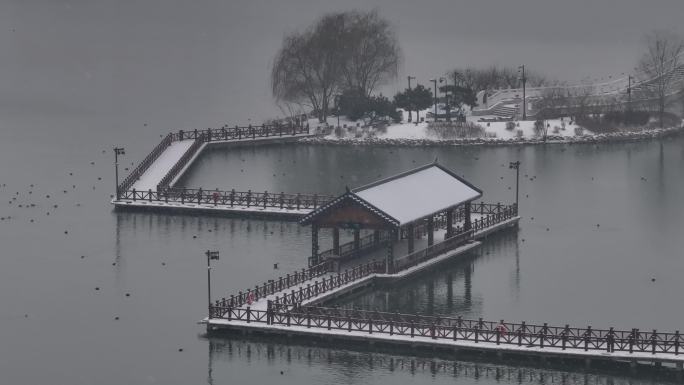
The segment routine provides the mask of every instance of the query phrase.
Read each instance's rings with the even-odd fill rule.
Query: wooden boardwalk
[[[372,285],[378,281],[402,279],[462,255],[480,245],[476,239],[517,224],[519,217],[514,217],[489,222],[489,226],[480,227],[475,233],[460,233],[448,244],[449,240],[430,246],[444,249],[434,254],[422,249],[423,258],[401,266],[393,274],[387,274],[384,262],[370,261],[337,272],[330,261],[267,282],[217,301],[209,306],[210,317],[202,319],[208,331],[233,330],[271,334],[298,335],[310,338],[332,339],[459,351],[489,352],[498,355],[522,355],[565,360],[577,360],[589,365],[594,361],[601,361],[627,363],[634,368],[639,364],[665,365],[681,371],[684,363],[684,337],[678,332],[661,332],[653,330],[577,327],[500,321],[471,320],[454,317],[427,316],[323,307],[330,300]]]
[[[160,211],[200,211],[208,213],[242,214],[271,217],[299,218],[333,197],[313,194],[295,194],[243,191],[224,191],[174,187],[184,173],[208,146],[223,145],[254,145],[287,142],[314,135],[307,126],[287,125],[263,125],[242,127],[224,127],[217,129],[182,131],[168,134],[121,183],[117,183],[116,197],[111,202],[116,208],[141,209]]]

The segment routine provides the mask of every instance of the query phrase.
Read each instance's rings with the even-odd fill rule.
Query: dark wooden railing
[[[465,341],[532,348],[576,349],[586,351],[594,351],[663,354],[680,354],[684,341],[684,337],[677,330],[673,333],[652,331],[604,329],[595,329],[590,326],[583,328],[572,328],[568,325],[556,326],[498,321],[475,320],[451,317],[412,315],[348,309],[298,306],[287,308],[270,303],[267,310],[253,310],[249,308],[221,307],[213,307],[212,317],[238,321],[264,323],[270,325],[293,326],[329,330],[340,330],[368,334],[382,334],[412,338],[421,337],[436,340]]]
[[[240,307],[258,300],[264,297],[274,294],[292,287],[301,285],[305,282],[329,273],[333,265],[325,262],[307,269],[302,269],[278,278],[261,284],[254,287],[230,296],[216,301],[216,307]]]
[[[228,191],[181,188],[163,188],[158,191],[151,190],[145,191],[130,190],[121,192],[121,199],[149,201],[155,201],[181,203],[209,204],[214,206],[237,207],[277,208],[287,210],[309,210],[314,209],[335,198],[331,196],[315,194],[295,194],[260,192],[249,191],[245,192],[232,190]]]
[[[158,157],[162,154],[164,150],[170,146],[173,140],[173,134],[170,133],[147,155],[141,163],[137,165],[125,179],[119,184],[118,193],[123,193],[127,191],[140,177]]]
[[[446,251],[453,250],[466,242],[472,238],[473,230],[463,232],[459,233],[441,242],[431,245],[426,248],[412,253],[395,260],[391,270],[393,272],[397,272],[408,269],[422,263],[446,252]]]
[[[220,141],[227,141],[244,140],[268,137],[279,137],[292,136],[300,134],[308,134],[310,131],[308,125],[288,123],[290,124],[282,124],[237,126],[232,127],[226,126],[213,129],[211,128],[199,130],[198,129],[186,131],[182,130],[172,134],[174,141],[187,140],[195,140],[201,137],[205,142]]]
[[[240,307],[251,304],[261,298],[281,292],[282,294],[275,297],[271,302],[273,306],[286,307],[300,306],[302,302],[316,297],[344,285],[366,277],[372,274],[385,272],[384,262],[372,261],[320,279],[315,279],[331,273],[332,264],[325,262],[311,268],[282,277],[276,280],[271,280],[252,289],[241,291],[236,295],[231,295],[216,301],[211,307],[212,315],[221,313],[222,309]],[[299,287],[287,293],[285,290],[293,287]]]
[[[360,238],[359,243],[358,255],[356,255],[357,251],[354,246],[354,240],[340,245],[338,256],[345,259],[353,258],[361,255],[361,254],[383,246],[390,239],[386,232],[381,232],[377,239],[373,233]],[[323,261],[335,255],[335,249],[330,249],[319,253],[319,260]]]
[[[205,134],[201,133],[194,141],[193,143],[185,152],[160,181],[156,188],[158,192],[167,187],[168,187],[173,180],[180,172],[190,161],[192,158],[201,147],[205,141]]]

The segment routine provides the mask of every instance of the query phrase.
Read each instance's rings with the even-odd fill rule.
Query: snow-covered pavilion
[[[385,259],[388,273],[393,270],[394,260],[394,244],[403,236],[407,241],[407,255],[414,253],[414,243],[417,233],[427,233],[427,247],[434,245],[435,221],[446,227],[445,240],[455,235],[453,222],[457,212],[462,215],[463,222],[462,231],[468,232],[471,227],[471,202],[482,196],[482,191],[450,170],[435,162],[373,183],[350,190],[308,214],[300,220],[300,225],[311,225],[312,237],[312,253],[308,263],[312,266],[319,263],[319,229],[331,228],[333,245],[332,252],[333,256],[340,256],[340,229],[352,230],[354,235],[353,242],[354,255],[361,249],[360,230],[373,230],[372,241],[379,245],[383,234],[386,241],[387,252]]]

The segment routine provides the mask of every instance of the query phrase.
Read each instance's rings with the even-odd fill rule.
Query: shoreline
[[[408,138],[402,139],[364,138],[366,139],[317,137],[301,138],[296,142],[300,143],[330,145],[355,146],[397,146],[420,147],[451,146],[510,146],[552,144],[584,144],[629,142],[649,140],[679,135],[684,131],[684,125],[680,126],[661,129],[644,130],[631,132],[621,132],[605,134],[585,135],[577,137],[566,137],[555,135],[547,135],[546,140],[534,138],[513,138],[509,139],[491,138],[468,138],[446,139],[414,139]]]

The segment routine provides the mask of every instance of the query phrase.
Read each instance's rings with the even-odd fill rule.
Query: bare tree
[[[400,58],[400,49],[389,24],[378,16],[376,12],[364,13],[353,11],[325,15],[311,27],[301,33],[296,32],[284,38],[282,46],[275,58],[271,74],[272,93],[278,102],[296,103],[314,110],[322,123],[327,119],[329,108],[335,96],[345,89],[358,89],[368,96],[378,86],[396,76]]]
[[[668,96],[676,91],[674,75],[676,70],[680,65],[680,56],[684,50],[684,43],[680,37],[668,31],[654,31],[646,36],[647,51],[642,58],[639,64],[639,68],[643,74],[647,77],[639,87],[640,92],[644,94],[650,99],[654,100],[658,110],[660,127],[663,127],[664,116]]]
[[[396,78],[401,59],[401,51],[392,28],[388,22],[380,17],[376,11],[365,13],[355,11],[339,14],[344,20],[345,26],[344,35],[342,39],[344,45],[343,52],[344,57],[342,71],[346,88],[361,90],[366,97],[370,97],[373,91],[379,86],[391,80]]]
[[[469,88],[477,92],[483,90],[489,91],[497,89],[516,88],[521,88],[520,75],[517,68],[492,66],[487,68],[472,68],[456,69],[450,72],[452,78],[456,77],[457,85],[465,88]],[[530,87],[538,87],[546,85],[549,81],[542,75],[533,71],[526,71],[526,72],[526,84]]]
[[[343,26],[343,21],[335,15],[329,15],[324,17],[303,33],[294,33],[284,38],[283,44],[274,61],[271,76],[272,92],[277,101],[292,102],[309,107],[318,115],[320,121],[324,122],[327,118],[329,106],[340,85],[340,80],[342,72],[342,58],[340,49]]]

